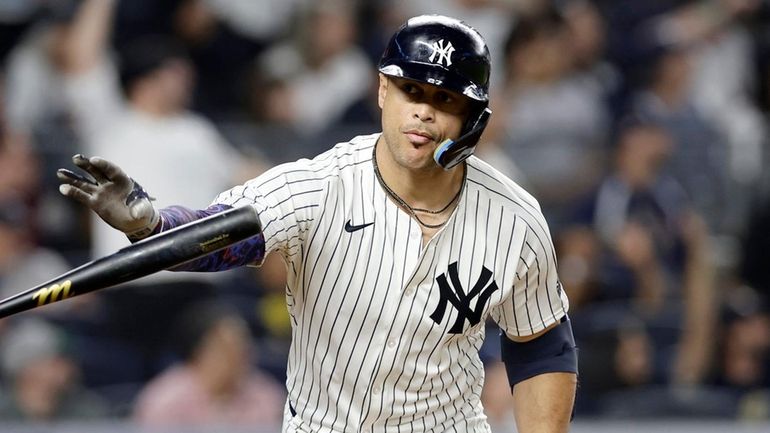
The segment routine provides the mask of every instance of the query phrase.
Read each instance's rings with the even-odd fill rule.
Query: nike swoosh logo
[[[349,233],[353,233],[354,232],[363,229],[375,223],[373,222],[372,222],[360,225],[352,225],[352,221],[348,220],[346,223],[345,227],[345,231]]]

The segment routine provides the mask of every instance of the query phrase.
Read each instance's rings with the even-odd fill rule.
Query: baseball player
[[[252,205],[258,210],[263,229],[262,234],[210,256],[182,266],[176,270],[215,271],[243,265],[259,265],[268,252],[281,253],[288,271],[286,298],[293,330],[288,364],[284,432],[490,432],[480,400],[485,371],[477,353],[485,337],[484,321],[490,317],[501,327],[502,353],[513,394],[514,412],[519,432],[567,432],[574,400],[577,368],[576,348],[567,314],[568,301],[559,281],[550,233],[536,200],[523,189],[472,154],[491,112],[488,108],[490,55],[482,36],[461,21],[436,15],[411,18],[394,34],[380,61],[378,101],[382,111],[382,133],[356,137],[318,156],[278,166],[252,180],[223,193],[206,210],[191,210],[178,206],[155,210],[143,189],[114,164],[97,157],[75,156],[74,162],[94,179],[60,169],[61,192],[91,207],[107,222],[136,240],[233,207]]]

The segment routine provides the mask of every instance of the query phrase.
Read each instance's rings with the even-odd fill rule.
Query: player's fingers
[[[91,201],[91,195],[80,189],[72,185],[68,184],[61,184],[59,188],[60,193],[81,203],[85,205],[90,207]]]
[[[89,193],[94,193],[98,187],[98,184],[92,180],[85,177],[79,174],[66,169],[59,169],[57,172],[57,177],[61,182],[69,184]]]
[[[62,168],[62,169],[57,170],[57,176],[62,180],[69,179],[79,181],[90,184],[95,186],[99,185],[95,181],[80,174],[67,169]]]
[[[119,185],[131,185],[131,180],[120,167],[113,163],[100,157],[93,157],[89,159],[90,163],[102,173],[111,181]]]
[[[92,164],[90,160],[81,154],[75,154],[72,159],[74,164],[80,168],[87,172],[99,183],[105,183],[109,181],[108,177],[99,169]]]

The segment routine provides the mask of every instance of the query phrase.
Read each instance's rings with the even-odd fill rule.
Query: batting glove
[[[125,233],[128,237],[136,239],[143,238],[150,234],[159,222],[159,214],[151,203],[152,199],[139,184],[129,177],[116,165],[99,157],[88,158],[78,153],[72,158],[75,165],[89,174],[91,178],[87,177],[66,169],[58,169],[57,176],[62,183],[59,188],[60,192],[66,196],[74,199],[87,206],[99,215],[109,225]]]

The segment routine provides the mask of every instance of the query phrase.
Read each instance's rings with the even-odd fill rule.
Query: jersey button
[[[389,342],[388,340],[387,346],[390,348],[394,348],[396,346],[397,342],[394,340],[390,340]]]
[[[404,292],[406,296],[412,296],[414,292],[414,290],[410,288],[406,289],[405,292]]]
[[[373,386],[372,393],[375,395],[379,395],[381,391],[381,388],[379,386],[375,386],[374,388]]]

